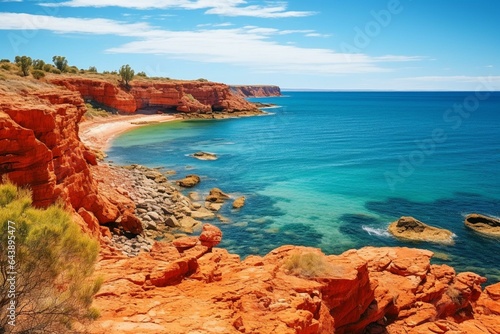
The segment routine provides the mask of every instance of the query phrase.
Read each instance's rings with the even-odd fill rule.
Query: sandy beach
[[[167,122],[179,119],[176,117],[171,115],[159,114],[148,115],[144,114],[135,114],[133,115],[115,115],[107,117],[98,117],[86,120],[79,124],[79,134],[81,141],[91,149],[102,151],[106,151],[109,147],[113,139],[120,134],[137,127],[157,123]]]

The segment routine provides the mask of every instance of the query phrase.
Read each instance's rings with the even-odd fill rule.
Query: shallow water
[[[227,205],[221,211],[232,223],[217,223],[224,232],[222,247],[241,255],[262,254],[283,244],[296,244],[320,247],[327,253],[338,253],[367,245],[420,247],[430,249],[440,254],[434,263],[447,263],[460,271],[471,270],[487,276],[490,282],[499,281],[500,241],[480,236],[463,226],[464,215],[474,212],[500,216],[500,129],[500,93],[491,93],[487,99],[480,101],[474,93],[462,93],[286,92],[286,97],[257,99],[261,101],[279,104],[280,108],[268,109],[272,114],[267,116],[213,121],[182,121],[153,125],[133,130],[117,138],[109,152],[109,159],[121,164],[138,163],[153,167],[161,166],[178,172],[174,179],[193,172],[202,176],[202,183],[193,190],[206,194],[214,185],[235,196],[246,195],[246,206],[236,212]],[[403,215],[410,215],[428,224],[449,229],[456,234],[455,245],[449,246],[404,242],[395,239],[385,232],[388,224]],[[220,157],[215,161],[201,161],[188,156],[197,151],[214,152]]]

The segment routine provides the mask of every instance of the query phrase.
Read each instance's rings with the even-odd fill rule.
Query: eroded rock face
[[[150,252],[133,259],[105,259],[100,264],[100,273],[105,275],[106,281],[94,304],[101,310],[101,318],[94,324],[93,333],[115,332],[126,333],[156,333],[165,331],[176,334],[192,332],[249,333],[426,333],[430,332],[497,333],[500,311],[500,296],[498,284],[488,287],[482,293],[481,286],[485,279],[473,273],[457,273],[447,265],[430,265],[431,251],[405,248],[381,248],[367,247],[338,255],[326,256],[317,249],[297,246],[282,246],[263,257],[251,256],[243,261],[224,250],[215,248],[211,252],[194,238],[183,238],[171,245],[158,243]],[[295,254],[314,254],[330,267],[319,277],[301,277],[290,274],[288,261]]]
[[[77,215],[79,222],[94,235],[100,235],[99,224],[114,222],[122,218],[128,221],[130,227],[140,232],[142,228],[127,215],[133,213],[135,207],[131,200],[110,190],[106,197],[100,190],[98,183],[93,179],[89,163],[95,164],[95,156],[80,141],[78,135],[78,124],[86,110],[82,99],[79,94],[59,87],[33,83],[27,90],[25,82],[5,80],[0,83],[0,174],[7,177],[17,185],[30,187],[33,193],[33,205],[44,208],[60,199]]]
[[[431,226],[428,225],[412,217],[404,216],[392,223],[391,223],[388,229],[390,233],[399,238],[417,241],[423,241],[447,244],[453,244],[453,233],[448,230]]]
[[[103,79],[93,78],[65,77],[49,77],[50,82],[80,93],[84,99],[91,99],[118,110],[131,113],[143,108],[157,108],[162,111],[170,110],[185,113],[196,113],[207,114],[215,112],[224,112],[229,113],[241,111],[251,111],[258,112],[257,108],[243,98],[232,93],[229,86],[220,83],[193,81],[167,81],[135,80],[130,82],[130,86],[126,89],[117,84]]]

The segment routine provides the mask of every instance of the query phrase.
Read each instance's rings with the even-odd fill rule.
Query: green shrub
[[[35,79],[39,79],[45,77],[45,72],[41,70],[34,70],[32,73],[32,74]]]
[[[61,56],[53,56],[52,60],[57,69],[58,69],[62,72],[66,72],[68,69],[68,62],[65,57]]]
[[[94,66],[90,66],[88,70],[88,72],[95,73],[97,73],[98,72],[96,67]]]
[[[30,68],[32,64],[32,60],[30,57],[26,56],[16,56],[15,59],[16,64],[18,65],[21,71],[23,77],[24,76],[28,76],[30,73]]]
[[[2,70],[10,71],[11,67],[12,66],[8,63],[2,63],[0,66],[0,68],[4,69]]]
[[[11,303],[12,297],[6,298],[12,290],[11,278],[15,277],[15,298],[16,306],[15,333],[58,333],[67,332],[72,323],[76,320],[82,321],[88,317],[93,297],[100,287],[101,281],[88,279],[93,272],[98,252],[98,243],[82,232],[79,227],[62,207],[54,205],[46,209],[32,208],[30,191],[18,188],[10,183],[0,184],[0,226],[2,230],[0,234],[0,269],[3,274],[0,279],[0,329],[10,329],[7,307]],[[13,259],[15,263],[15,276],[9,274]],[[8,251],[13,244],[15,249],[14,258]]]
[[[43,70],[43,69],[46,64],[43,60],[37,59],[33,61],[33,69],[38,70]]]
[[[85,113],[85,117],[91,119],[95,117],[107,117],[111,115],[111,113],[110,113],[105,110],[90,103],[86,103],[87,112]]]
[[[50,64],[46,64],[43,66],[43,70],[46,72],[50,72],[54,69],[56,68],[52,65]]]
[[[52,68],[51,71],[51,73],[55,74],[59,74],[63,73],[58,69],[56,68]]]
[[[2,59],[1,58],[0,63],[10,63],[10,60],[8,59]]]
[[[67,70],[67,72],[71,73],[72,74],[76,74],[80,71],[79,70],[76,66],[71,66],[73,67],[69,67]]]
[[[334,273],[334,269],[332,265],[328,262],[325,256],[321,254],[312,252],[306,253],[299,253],[291,255],[285,262],[283,266],[286,271],[290,274],[309,278],[314,277],[328,276]]]
[[[130,81],[133,79],[134,75],[134,71],[128,64],[122,66],[119,71],[119,74],[122,80],[122,82],[126,85],[124,86],[128,86]]]
[[[147,74],[145,72],[141,71],[142,72],[139,72],[135,75],[143,77],[147,77]]]
[[[200,78],[198,79],[197,80],[197,81],[202,82],[208,82],[208,80],[204,78]]]

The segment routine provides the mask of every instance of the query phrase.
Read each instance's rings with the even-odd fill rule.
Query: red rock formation
[[[78,91],[84,99],[91,99],[110,107],[121,111],[130,113],[135,112],[137,108],[134,97],[123,89],[108,81],[100,79],[77,77],[52,77],[48,80],[54,84],[65,87],[72,91]]]
[[[94,303],[101,311],[101,317],[90,332],[151,333],[166,332],[174,334],[193,332],[248,333],[270,334],[275,333],[395,333],[499,333],[500,315],[500,283],[487,287],[483,293],[480,286],[486,279],[472,273],[457,274],[447,265],[430,265],[431,251],[403,248],[378,248],[368,247],[358,250],[352,250],[337,256],[325,256],[317,249],[284,245],[263,257],[251,256],[244,261],[224,250],[214,248],[211,252],[194,239],[177,241],[177,246],[159,243],[154,246],[151,253],[144,253],[133,259],[109,258],[101,260],[99,272],[106,280]],[[321,276],[308,278],[292,275],[286,262],[296,254],[313,254],[322,260],[327,268]]]
[[[235,94],[242,97],[268,97],[281,96],[281,91],[279,86],[269,85],[234,85],[229,87],[231,87],[231,91]]]
[[[75,77],[58,77],[49,77],[50,82],[80,93],[84,99],[91,99],[108,106],[124,112],[134,112],[139,109],[153,107],[162,110],[175,110],[179,112],[192,113],[232,112],[241,111],[257,111],[256,107],[239,96],[233,95],[228,85],[218,83],[194,81],[172,81],[140,80],[132,81],[127,89],[102,79]]]
[[[4,80],[0,85],[0,174],[7,177],[16,184],[31,187],[33,194],[33,204],[43,208],[61,199],[70,208],[81,217],[80,222],[87,227],[93,234],[98,235],[100,230],[99,223],[114,222],[125,217],[129,217],[135,208],[130,199],[123,198],[113,204],[108,198],[119,198],[114,193],[106,197],[99,193],[97,184],[92,177],[89,163],[95,164],[95,157],[80,141],[78,135],[78,124],[86,109],[80,95],[62,88],[23,81],[9,82]],[[128,223],[136,229],[140,229],[136,222]]]

